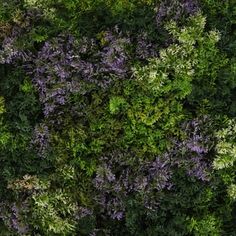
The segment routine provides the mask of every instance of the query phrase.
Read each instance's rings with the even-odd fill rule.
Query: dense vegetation
[[[41,0],[0,0],[0,217],[0,236],[29,235],[94,235],[177,236],[207,236],[236,235],[236,39],[236,0]]]

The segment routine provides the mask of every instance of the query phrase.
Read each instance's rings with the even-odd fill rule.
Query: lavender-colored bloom
[[[187,16],[196,14],[199,10],[199,5],[197,1],[197,0],[165,0],[161,2],[157,9],[158,9],[156,17],[156,21],[158,26],[162,24],[166,19],[172,19],[176,21],[181,17],[184,15],[188,15]]]
[[[158,25],[162,22],[163,18],[167,15],[167,8],[164,2],[162,2],[159,7],[158,10],[156,17],[156,21]]]
[[[96,46],[88,44],[94,44],[94,40],[87,40],[84,38],[79,42],[77,41],[70,35],[66,37],[62,35],[49,41],[46,41],[33,60],[31,64],[28,65],[28,70],[26,69],[29,75],[33,77],[33,81],[39,93],[40,102],[43,104],[43,110],[45,117],[53,116],[57,115],[58,117],[59,108],[67,103],[70,94],[79,92],[84,93],[81,90],[83,83],[92,83],[104,87],[106,86],[107,82],[100,81],[96,78],[100,61],[97,59],[92,62],[82,59],[80,54],[87,53],[92,53],[91,50]],[[94,55],[90,55],[90,57],[97,57],[97,53],[93,52]],[[85,43],[84,48],[81,48],[81,43]]]
[[[209,150],[208,144],[210,140],[209,139],[208,135],[204,135],[201,128],[202,124],[207,117],[206,117],[202,119],[204,120],[193,120],[189,122],[184,124],[185,127],[184,128],[188,134],[188,139],[183,142],[183,145],[187,145],[186,146],[190,151],[194,152],[199,155],[202,154],[206,154]]]
[[[45,117],[49,117],[49,115],[53,113],[56,107],[55,104],[49,103],[45,103],[44,105],[43,112]]]
[[[160,203],[156,193],[163,191],[172,191],[174,184],[172,177],[174,172],[180,170],[184,170],[187,175],[195,178],[201,181],[209,181],[210,177],[209,173],[210,169],[206,155],[209,151],[211,147],[211,138],[208,133],[207,128],[205,124],[209,123],[207,117],[203,117],[184,123],[182,128],[186,135],[184,139],[180,140],[173,140],[174,146],[162,155],[157,157],[152,160],[145,160],[135,157],[135,153],[129,153],[114,151],[99,158],[99,166],[95,177],[93,183],[96,190],[96,195],[94,199],[100,207],[100,214],[112,219],[120,220],[125,214],[126,206],[126,202],[129,197],[134,198],[138,197],[138,201],[150,212],[157,210]]]
[[[94,183],[96,187],[96,188],[101,189],[99,188],[103,188],[105,181],[106,179],[109,182],[114,182],[116,179],[114,174],[113,174],[111,169],[105,164],[102,168],[98,168],[97,170],[96,177]]]
[[[96,232],[93,232],[88,235],[90,236],[96,236],[97,235]]]
[[[60,78],[61,78],[62,81],[70,77],[70,73],[64,70],[66,69],[63,68],[59,65],[55,65],[54,70],[56,75]]]
[[[71,85],[69,89],[67,88],[69,81],[67,81],[71,76],[71,72],[68,67],[66,60],[67,57],[71,57],[67,54],[70,52],[65,52],[63,48],[63,41],[59,38],[51,42],[46,42],[40,51],[39,51],[37,56],[34,60],[34,66],[33,64],[34,72],[33,71],[34,77],[33,81],[38,89],[39,93],[40,99],[44,106],[44,113],[45,117],[47,117],[54,113],[57,107],[65,104],[67,100],[68,93],[72,86]],[[70,43],[74,40],[70,39],[69,41]]]
[[[145,191],[145,190],[147,187],[149,183],[148,181],[148,177],[146,176],[137,176],[135,180],[134,181],[134,187],[131,189],[134,189],[139,192],[140,191]]]
[[[95,200],[101,207],[109,217],[113,219],[119,220],[123,217],[125,210],[125,199],[132,195],[143,195],[145,202],[156,190],[161,191],[164,189],[171,189],[172,184],[171,179],[172,174],[170,160],[165,160],[160,157],[158,157],[153,160],[143,161],[138,158],[134,158],[133,162],[131,161],[130,154],[114,152],[100,158],[101,163],[97,170],[97,174],[93,181],[95,189],[97,190]]]
[[[2,50],[0,50],[0,63],[3,64],[9,64],[14,63],[18,60],[23,59],[26,57],[24,52],[16,48],[14,44],[15,43],[15,39],[10,36],[10,37],[5,38],[2,44]]]
[[[209,151],[205,148],[200,146],[198,143],[194,142],[190,142],[185,145],[193,152],[201,154],[202,153],[206,153]]]
[[[25,13],[21,23],[21,25],[17,24],[13,25],[11,28],[11,32],[7,35],[6,36],[1,44],[0,57],[0,64],[10,64],[19,66],[23,63],[30,61],[32,58],[32,53],[28,51],[21,49],[16,46],[17,45],[17,41],[25,35],[23,34],[30,32],[32,29],[32,25],[33,21],[38,21],[36,20],[40,19],[41,15],[38,10],[28,9]],[[22,62],[21,63],[18,65],[18,62]]]
[[[209,151],[212,145],[213,141],[209,135],[207,131],[208,127],[203,127],[210,122],[207,116],[201,119],[195,119],[191,121],[184,123],[182,127],[183,131],[185,132],[187,136],[184,140],[175,142],[175,148],[170,152],[174,153],[175,158],[172,158],[172,162],[180,168],[185,168],[188,175],[196,178],[203,181],[209,181],[209,176],[210,166],[206,157],[206,155]]]
[[[107,212],[111,219],[115,219],[120,220],[124,217],[124,210],[125,212],[124,204],[122,200],[116,197],[113,198],[108,200],[107,203]]]
[[[138,35],[137,41],[136,54],[137,58],[142,59],[148,59],[153,57],[157,57],[158,51],[156,46],[151,43],[148,39],[146,34],[145,33]]]
[[[199,6],[197,1],[195,0],[187,0],[183,1],[182,5],[186,12],[190,15],[192,15],[199,11]]]
[[[159,158],[156,158],[154,162],[152,162],[149,168],[149,176],[150,180],[154,181],[154,182],[156,186],[155,188],[158,190],[163,190],[161,189],[167,188],[169,189],[172,185],[172,183],[170,181],[172,173],[171,169],[170,168],[170,160],[166,159],[164,161],[162,160],[158,157]]]
[[[114,219],[121,220],[124,216],[124,212],[120,211],[116,211],[111,214],[111,218]]]
[[[104,38],[105,44],[100,48],[94,39],[82,38],[79,42],[72,35],[60,35],[45,42],[41,49],[34,54],[17,50],[14,47],[15,38],[22,34],[21,29],[15,28],[11,36],[5,39],[3,46],[4,50],[0,54],[0,58],[2,54],[2,62],[6,63],[10,63],[17,58],[23,62],[23,67],[28,75],[32,78],[33,83],[39,94],[39,99],[42,105],[45,119],[53,116],[58,117],[59,112],[63,112],[62,106],[66,105],[71,94],[79,92],[84,95],[86,91],[82,89],[87,83],[106,89],[110,86],[114,78],[124,78],[130,70],[128,63],[129,56],[127,46],[131,45],[131,39],[123,36],[117,27],[111,31],[105,32]],[[155,55],[155,51],[149,42],[145,42],[146,38],[144,32],[143,37],[138,40],[137,53],[137,57],[147,58]]]
[[[12,211],[11,224],[12,228],[18,232],[18,234],[23,235],[27,233],[28,231],[28,227],[26,225],[22,224],[21,220],[20,219],[20,209],[15,205],[17,204],[13,204],[12,209],[11,207]]]
[[[7,202],[1,202],[0,205],[0,218],[4,223],[7,227],[19,235],[27,235],[28,232],[29,234],[29,228],[27,224],[26,224],[24,220],[24,216],[29,209],[29,206],[27,202],[21,202],[21,204],[16,204],[15,202],[11,203]]]
[[[127,38],[122,38],[120,35],[116,36],[112,33],[110,32],[106,32],[105,37],[104,37],[107,42],[107,44],[98,55],[101,57],[101,63],[99,66],[99,71],[102,72],[113,73],[120,76],[124,76],[127,72],[128,71],[127,64],[128,56],[126,52],[126,47],[130,44],[130,40]]]
[[[41,124],[37,126],[36,125],[33,135],[32,142],[31,142],[33,146],[34,146],[37,151],[38,155],[41,157],[45,156],[47,150],[49,146],[49,131],[48,126],[44,125],[46,124]]]
[[[195,156],[190,159],[188,172],[187,172],[190,176],[194,176],[199,179],[203,181],[209,181],[209,166],[206,162],[202,156]]]
[[[77,213],[76,211],[75,219],[78,220],[79,220],[87,216],[91,216],[93,213],[93,211],[87,208],[83,207],[79,207]]]

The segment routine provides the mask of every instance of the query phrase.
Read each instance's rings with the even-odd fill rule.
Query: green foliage
[[[69,31],[79,37],[81,33],[88,35],[95,35],[99,32],[107,28],[116,24],[122,27],[134,30],[139,29],[140,27],[148,27],[153,26],[151,16],[155,14],[153,7],[155,5],[155,1],[151,0],[128,1],[124,0],[109,1],[101,0],[91,1],[93,0],[70,0],[66,1],[62,0],[57,1],[49,0],[42,0],[38,1],[30,0],[26,0],[23,7],[31,9],[31,8],[38,9],[43,13],[43,19],[50,22],[51,26],[47,30],[46,34],[65,31]],[[41,41],[45,36],[38,34],[37,36],[37,40]],[[150,17],[144,17],[149,15]]]
[[[131,124],[132,133],[138,133],[141,137],[144,133],[148,134],[148,141],[145,150],[149,150],[152,152],[158,152],[155,143],[160,147],[166,147],[164,143],[162,145],[162,137],[166,137],[171,132],[176,133],[175,127],[184,116],[181,100],[187,97],[191,92],[192,86],[192,82],[199,73],[200,64],[203,60],[203,51],[206,52],[212,47],[211,51],[216,49],[216,44],[219,38],[217,32],[204,33],[205,18],[198,14],[197,16],[190,18],[187,26],[180,30],[174,22],[169,23],[166,27],[172,35],[174,35],[178,43],[171,44],[168,48],[161,50],[159,58],[151,59],[146,66],[136,66],[134,69],[134,77],[137,79],[125,85],[126,101],[131,101],[127,109],[127,114]],[[127,134],[128,138],[134,140],[134,137]],[[149,127],[153,129],[152,134],[150,134]]]
[[[14,0],[10,1],[0,0],[0,49],[10,47],[8,56],[18,58],[0,65],[0,163],[2,168],[0,175],[0,235],[103,235],[171,235],[175,236],[194,235],[235,235],[235,210],[236,188],[235,178],[236,142],[235,136],[236,128],[235,116],[236,112],[236,56],[235,52],[236,44],[235,26],[236,6],[234,0],[199,0],[201,12],[176,16],[169,7],[170,3],[191,8],[192,1],[180,1],[126,0]],[[56,94],[47,94],[35,81],[36,70],[31,69],[35,67],[43,71],[41,81],[50,80],[49,90],[62,84],[78,82],[78,92],[60,91]],[[114,68],[125,61],[127,70],[122,76],[99,69],[102,63],[107,63],[109,53],[120,56],[119,60],[111,63]],[[44,105],[41,96],[44,92],[49,106],[53,96],[65,95],[65,103],[61,102],[50,116],[44,115],[42,109]],[[209,180],[201,180],[190,175],[192,166],[183,166],[193,159],[199,161],[196,172],[201,175],[202,168],[208,168]],[[209,116],[209,129],[202,134],[198,126],[192,131],[196,117]],[[152,181],[154,169],[167,179],[171,176],[171,186],[158,189],[156,185],[161,183],[161,179]],[[61,39],[65,36],[75,37],[78,42],[73,50],[81,50],[79,54],[68,53],[67,43]],[[35,66],[35,58],[42,52],[48,55],[49,66],[44,60],[41,68]],[[114,30],[114,38],[130,41],[120,54],[118,43],[109,39]],[[66,69],[73,67],[79,71],[69,78],[64,79]],[[156,165],[149,166],[151,161],[163,156],[160,170]],[[156,19],[157,13],[168,15],[159,25]],[[200,146],[201,134],[207,141],[207,151]],[[64,57],[58,54],[56,43],[57,38],[63,47],[59,53],[65,53]],[[46,154],[39,155],[40,142],[46,146]],[[170,174],[164,172],[168,161],[172,164]],[[140,59],[136,54],[139,49],[142,53],[152,51]],[[125,154],[122,160],[114,150],[119,150]],[[167,3],[160,13],[161,3]],[[103,190],[99,184],[107,181]],[[53,72],[50,78],[45,69]],[[39,142],[34,143],[35,132]],[[28,233],[22,233],[26,224]],[[23,60],[18,49],[25,54]],[[147,37],[139,42],[140,35]],[[137,172],[144,174],[136,179]],[[182,128],[187,122],[186,133]],[[90,68],[94,76],[88,75]],[[113,166],[108,166],[114,158]],[[188,143],[189,136],[193,143]],[[48,47],[43,46],[52,41]]]
[[[4,148],[7,144],[10,138],[10,135],[5,124],[4,123],[3,115],[2,115],[5,111],[4,101],[3,97],[0,97],[0,150]]]
[[[222,35],[222,39],[220,43],[221,48],[225,51],[226,51],[228,55],[232,55],[235,57],[235,42],[236,37],[235,32],[235,23],[236,9],[234,0],[221,1],[219,0],[201,0],[202,8],[204,14],[207,15],[208,21],[208,27],[211,28],[216,28],[220,31]]]
[[[215,216],[209,214],[206,219],[201,219],[195,220],[197,219],[191,219],[191,225],[190,223],[191,231],[191,233],[192,231],[194,235],[198,236],[203,235],[207,235],[216,236],[221,235],[220,225],[220,221],[214,217]]]
[[[70,197],[62,189],[53,190],[51,187],[52,184],[49,179],[52,178],[48,176],[47,179],[43,178],[39,178],[36,176],[25,175],[22,179],[18,179],[8,184],[8,188],[16,192],[17,194],[21,193],[28,193],[27,203],[31,208],[30,216],[28,224],[32,225],[32,228],[40,232],[45,235],[67,235],[75,231],[75,222],[69,219],[71,215],[75,214],[77,208]],[[21,197],[21,195],[18,196]]]
[[[66,196],[61,192],[57,191],[51,194],[43,193],[33,197],[34,202],[32,216],[32,221],[33,227],[41,229],[42,233],[46,235],[58,234],[63,235],[67,235],[71,233],[75,230],[74,222],[70,222],[67,217],[67,214],[72,212],[76,206],[71,205],[68,201]]]
[[[235,170],[236,152],[236,142],[235,138],[236,130],[236,124],[234,119],[232,120],[228,119],[230,120],[227,120],[226,127],[220,130],[216,133],[216,137],[218,138],[218,142],[216,146],[216,150],[217,154],[215,160],[214,158],[213,166],[215,170],[217,170],[227,188],[228,193],[229,197],[233,200],[235,200],[235,178],[236,174]]]
[[[17,16],[17,13],[19,13],[19,11],[22,5],[23,0],[17,1],[19,0],[14,0],[10,1],[10,2],[5,0],[1,0],[0,9],[0,20],[1,22],[4,21],[6,22]]]
[[[4,105],[4,101],[3,97],[0,97],[0,114],[3,114],[5,111]]]
[[[217,0],[216,1],[208,0],[200,0],[202,7],[203,14],[207,16],[207,28],[210,29],[214,28],[218,29],[221,35],[221,39],[218,44],[219,51],[226,53],[228,57],[228,61],[227,64],[224,58],[223,58],[218,61],[213,68],[215,67],[214,72],[210,85],[202,86],[205,79],[200,81],[199,85],[196,87],[195,91],[202,92],[201,98],[205,93],[205,98],[207,98],[208,107],[207,109],[209,112],[209,106],[212,112],[227,114],[231,116],[235,116],[235,103],[236,105],[235,92],[236,85],[235,78],[235,53],[236,43],[235,24],[236,8],[234,0],[221,1]],[[205,88],[210,87],[207,89],[201,90],[200,88]],[[197,100],[198,96],[197,94],[195,100]],[[212,67],[212,63],[208,65]],[[210,68],[209,68],[212,72],[214,71]]]
[[[228,193],[231,199],[235,201],[236,199],[236,184],[231,184],[228,188]]]
[[[216,136],[218,137],[219,141],[216,147],[217,154],[217,158],[215,159],[213,164],[215,169],[218,170],[234,166],[236,159],[236,145],[235,141],[236,125],[234,120],[229,120],[228,122],[228,126],[225,128],[217,132]]]
[[[121,97],[112,97],[110,100],[109,107],[111,114],[115,114],[119,112],[119,111],[126,103],[126,101]]]

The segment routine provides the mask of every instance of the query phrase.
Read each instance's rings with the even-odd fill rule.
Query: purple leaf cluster
[[[16,27],[14,29],[13,27],[13,32],[8,36],[4,39],[1,45],[0,56],[0,64],[14,64],[18,61],[20,60],[22,61],[26,61],[28,57],[28,56],[23,50],[19,49],[15,46],[15,43],[19,35],[20,33],[21,35],[20,28]]]
[[[32,53],[28,50],[23,50],[25,49],[17,47],[17,42],[22,39],[23,36],[31,31],[33,23],[41,18],[41,14],[38,10],[34,9],[28,9],[25,13],[20,16],[19,22],[15,23],[11,28],[11,32],[7,34],[1,43],[0,56],[0,64],[17,64],[17,62],[24,62],[22,63],[29,61],[32,57]]]
[[[29,208],[29,206],[27,202],[23,202],[20,204],[16,204],[14,201],[12,204],[4,202],[3,202],[1,203],[0,204],[0,217],[7,226],[18,235],[25,235],[29,232],[29,228],[25,223],[23,217],[23,216],[27,211]]]
[[[213,142],[211,135],[206,124],[210,122],[207,116],[186,122],[182,126],[182,130],[186,137],[173,142],[173,147],[169,149],[166,153],[153,159],[146,160],[138,158],[135,154],[116,151],[107,154],[100,157],[95,177],[93,183],[96,190],[95,200],[99,205],[101,210],[101,214],[114,219],[121,220],[125,216],[127,199],[132,198],[138,198],[138,201],[148,210],[156,210],[159,206],[159,201],[155,194],[165,191],[171,191],[174,184],[173,173],[184,170],[187,175],[202,181],[209,181],[210,177],[210,162],[207,155],[211,149]]]
[[[88,83],[104,88],[106,88],[111,82],[110,75],[113,74],[119,78],[123,78],[128,70],[127,63],[128,57],[125,50],[125,45],[129,44],[129,40],[120,36],[118,38],[110,32],[106,32],[105,40],[107,44],[100,49],[93,39],[82,38],[80,42],[73,37],[61,35],[49,41],[45,42],[43,46],[33,58],[26,68],[28,74],[33,77],[33,81],[39,93],[40,102],[43,104],[43,110],[45,117],[49,117],[52,114],[58,114],[59,108],[67,103],[70,94],[82,91],[83,84]]]
[[[42,124],[37,125],[34,130],[32,139],[31,143],[36,150],[37,150],[37,154],[41,157],[44,157],[48,149],[49,145],[49,130],[48,126],[42,123]]]
[[[38,92],[40,101],[42,105],[44,117],[47,118],[53,116],[59,117],[63,112],[63,108],[68,102],[70,95],[78,92],[84,94],[88,92],[87,88],[92,85],[105,89],[110,85],[114,79],[122,79],[126,77],[130,71],[130,66],[129,62],[131,58],[131,41],[137,43],[136,51],[132,57],[141,59],[145,59],[156,56],[157,49],[148,39],[145,33],[136,40],[122,34],[117,27],[111,30],[103,32],[101,40],[89,39],[84,37],[79,40],[70,35],[60,35],[45,42],[40,49],[35,52],[24,51],[16,47],[15,42],[30,30],[31,24],[30,20],[26,20],[25,26],[14,26],[10,36],[4,39],[0,53],[0,63],[7,63],[9,64],[19,62],[31,78]],[[34,19],[36,20],[41,17],[38,16]],[[31,18],[26,15],[26,19]],[[56,120],[60,123],[59,119]]]
[[[182,141],[176,141],[175,146],[172,152],[175,153],[176,157],[172,162],[177,164],[177,165],[185,168],[188,175],[196,178],[203,181],[209,181],[210,163],[207,157],[208,153],[211,149],[213,142],[211,135],[207,131],[208,127],[205,126],[210,122],[209,118],[205,116],[205,117],[201,118],[197,118],[188,122],[185,122],[182,127],[183,131],[185,132],[186,136]]]
[[[186,146],[189,151],[194,152],[199,155],[207,153],[209,150],[209,144],[210,138],[202,132],[203,127],[202,127],[204,123],[208,121],[207,117],[202,118],[204,119],[196,119],[189,122],[185,122],[187,123],[183,124],[183,127],[188,137],[184,143],[182,144]]]
[[[196,14],[199,10],[199,5],[197,0],[165,0],[161,2],[157,9],[156,21],[158,26],[159,25],[162,24],[166,19],[170,20],[171,19],[176,21],[180,19],[183,15],[187,15],[187,16]]]
[[[138,158],[130,157],[130,154],[117,152],[113,152],[105,156],[101,157],[100,161],[101,163],[97,170],[96,176],[93,182],[98,193],[95,198],[96,200],[104,211],[103,213],[108,215],[110,218],[120,220],[125,216],[125,201],[129,196],[134,194],[136,195],[146,193],[143,202],[147,202],[149,197],[153,192],[167,189],[171,189],[172,185],[171,180],[172,172],[170,168],[171,166],[169,160],[165,160],[159,157],[158,157],[151,161],[145,161]]]
[[[127,63],[128,59],[127,48],[130,44],[130,39],[128,38],[122,37],[121,33],[114,34],[114,33],[110,31],[106,31],[104,37],[105,45],[99,53],[101,60],[99,67],[99,72],[105,73],[109,73],[114,74],[118,76],[124,77],[128,71],[128,67]]]
[[[21,209],[17,206],[15,205],[17,204],[13,204],[13,206],[11,208],[12,214],[11,221],[11,225],[14,230],[16,230],[19,235],[25,235],[28,231],[28,227],[26,225],[22,224],[21,219],[21,215],[20,211]]]
[[[40,102],[43,104],[43,110],[45,117],[47,117],[55,112],[56,108],[60,107],[66,103],[69,93],[75,91],[79,90],[79,78],[76,77],[75,73],[82,67],[80,63],[81,63],[79,56],[74,54],[74,49],[75,43],[73,38],[69,36],[66,40],[62,37],[58,37],[50,42],[45,42],[44,45],[32,61],[33,64],[29,65],[27,69],[29,74],[33,74],[33,81],[39,93]]]
[[[137,44],[135,52],[137,58],[143,60],[145,60],[149,58],[157,57],[158,55],[158,51],[157,46],[153,44],[153,43],[149,41],[146,33],[141,33],[137,38]]]
[[[80,219],[85,217],[87,216],[91,216],[93,214],[92,210],[89,209],[85,207],[79,207],[77,212],[76,213],[75,218],[76,220],[80,220]]]

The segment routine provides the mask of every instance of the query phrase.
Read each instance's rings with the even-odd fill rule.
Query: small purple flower
[[[27,57],[24,52],[16,48],[15,44],[14,46],[15,40],[15,38],[14,38],[10,36],[10,37],[5,38],[2,44],[2,50],[0,50],[0,63],[3,64],[13,64],[18,60],[24,59]]]
[[[127,64],[128,56],[126,52],[126,47],[130,44],[130,40],[127,38],[122,38],[119,34],[116,38],[111,32],[106,32],[105,39],[107,42],[107,44],[98,55],[101,57],[100,72],[114,73],[120,76],[124,76],[127,72]]]
[[[158,51],[155,44],[154,46],[148,39],[146,34],[144,33],[139,36],[138,35],[137,41],[136,54],[139,59],[148,59],[153,57],[157,57]]]
[[[186,144],[189,149],[193,152],[200,154],[205,153],[209,152],[208,151],[207,149],[199,145],[198,143],[192,142],[193,143],[188,143]]]
[[[49,146],[49,131],[48,126],[44,125],[46,124],[41,124],[37,126],[36,126],[34,131],[32,141],[31,140],[32,145],[36,148],[37,152],[40,157],[44,157]]]
[[[75,216],[76,220],[81,220],[79,219],[83,218],[87,216],[91,216],[93,213],[93,211],[87,208],[83,207],[79,207],[78,211]]]
[[[166,159],[158,157],[153,160],[143,161],[138,158],[134,158],[133,162],[131,162],[130,154],[114,152],[100,158],[101,163],[97,170],[96,176],[93,182],[97,193],[95,199],[98,204],[103,208],[108,217],[118,220],[122,219],[125,212],[125,201],[130,196],[138,196],[140,193],[144,197],[143,201],[157,191],[161,191],[166,188],[170,190],[173,185],[171,182],[172,173],[171,168],[170,158]]]
[[[16,206],[16,203],[11,204],[7,204],[5,207],[5,214],[7,214],[3,217],[0,216],[0,218],[2,218],[8,227],[17,233],[17,235],[27,235],[25,234],[29,233],[29,228],[24,221],[24,217],[23,217],[25,213],[28,209],[28,204],[24,202]],[[9,209],[6,211],[7,207]]]
[[[199,6],[197,1],[195,0],[185,0],[182,5],[186,12],[190,15],[192,15],[199,11]]]
[[[197,1],[198,0],[165,0],[161,2],[161,3],[157,8],[157,12],[156,19],[157,25],[160,26],[166,19],[170,19],[170,18],[176,21],[184,15],[192,15],[196,14],[199,10],[199,5]]]
[[[111,218],[114,219],[121,220],[124,216],[124,212],[120,211],[116,211],[111,214]]]
[[[171,152],[175,153],[176,158],[171,159],[174,165],[174,163],[180,168],[185,168],[188,175],[196,178],[203,181],[209,181],[209,176],[210,166],[206,157],[206,154],[210,151],[213,141],[207,132],[206,124],[210,122],[207,117],[204,117],[200,119],[195,119],[191,121],[183,123],[182,130],[186,133],[186,137],[184,140],[175,142],[175,146],[173,151]]]

